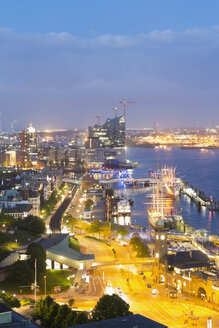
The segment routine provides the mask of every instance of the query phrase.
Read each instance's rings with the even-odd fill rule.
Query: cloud
[[[133,36],[125,35],[102,35],[92,38],[83,38],[66,33],[32,34],[20,34],[10,29],[0,28],[0,106],[6,126],[11,120],[20,118],[23,125],[31,121],[38,127],[84,127],[93,120],[93,114],[102,113],[105,117],[111,113],[111,108],[118,104],[119,99],[124,95],[136,100],[136,105],[130,105],[128,112],[128,126],[153,126],[153,121],[159,121],[162,126],[175,126],[196,125],[197,120],[203,126],[209,118],[214,118],[215,123],[219,123],[218,111],[219,103],[218,87],[219,81],[219,66],[218,62],[219,48],[219,26],[208,29],[196,29],[177,32],[172,30],[154,31]]]

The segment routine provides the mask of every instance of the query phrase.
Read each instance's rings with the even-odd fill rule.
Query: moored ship
[[[159,188],[156,188],[156,193],[153,189],[152,202],[147,212],[148,214],[148,220],[151,227],[155,229],[161,227],[161,226],[167,229],[176,229],[177,225],[177,223],[183,223],[183,219],[181,214],[175,212],[168,200],[164,198],[163,194],[161,193],[160,192]]]
[[[175,198],[179,196],[181,188],[181,181],[176,175],[176,169],[175,167],[171,167],[163,166],[160,170],[154,171],[150,171],[149,174],[152,178],[153,177],[157,178],[157,182],[161,191],[165,194],[166,194],[172,198]]]

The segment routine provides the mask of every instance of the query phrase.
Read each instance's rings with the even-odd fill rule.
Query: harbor
[[[194,152],[187,150],[182,151],[173,146],[171,150],[159,149],[146,149],[129,148],[127,151],[127,155],[131,160],[135,160],[139,163],[138,167],[131,171],[133,178],[139,178],[146,176],[150,169],[156,168],[157,164],[160,167],[165,164],[168,166],[173,166],[177,168],[177,175],[179,175],[183,181],[185,180],[189,181],[193,185],[199,186],[199,189],[205,190],[206,195],[213,195],[215,199],[219,199],[219,187],[214,177],[215,177],[217,171],[219,155],[216,151],[206,152]],[[204,229],[211,235],[219,234],[219,216],[218,211],[212,212],[205,206],[197,207],[196,203],[190,200],[188,196],[181,192],[178,198],[173,201],[173,206],[176,211],[182,214],[184,220],[189,231],[193,228],[195,230]],[[132,195],[134,202],[132,209],[132,222],[144,226],[148,229],[148,219],[145,196],[151,193],[152,188],[138,189],[134,189],[130,190],[121,184],[120,187],[125,188],[129,199]],[[209,166],[209,173],[205,175],[203,172],[203,168],[205,165]]]

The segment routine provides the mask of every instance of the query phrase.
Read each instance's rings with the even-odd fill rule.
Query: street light
[[[45,297],[46,295],[46,276],[44,276],[44,283],[45,293]]]

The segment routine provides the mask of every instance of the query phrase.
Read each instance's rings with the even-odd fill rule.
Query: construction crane
[[[96,115],[93,117],[97,118],[98,125],[100,125],[100,121],[101,115]]]
[[[129,101],[125,98],[127,97],[123,97],[121,101],[118,103],[123,104],[123,108],[124,114],[125,116],[126,110],[126,104],[128,104],[137,103],[134,101]]]
[[[112,107],[112,108],[115,112],[115,117],[117,117],[117,113],[118,109],[117,107]]]

